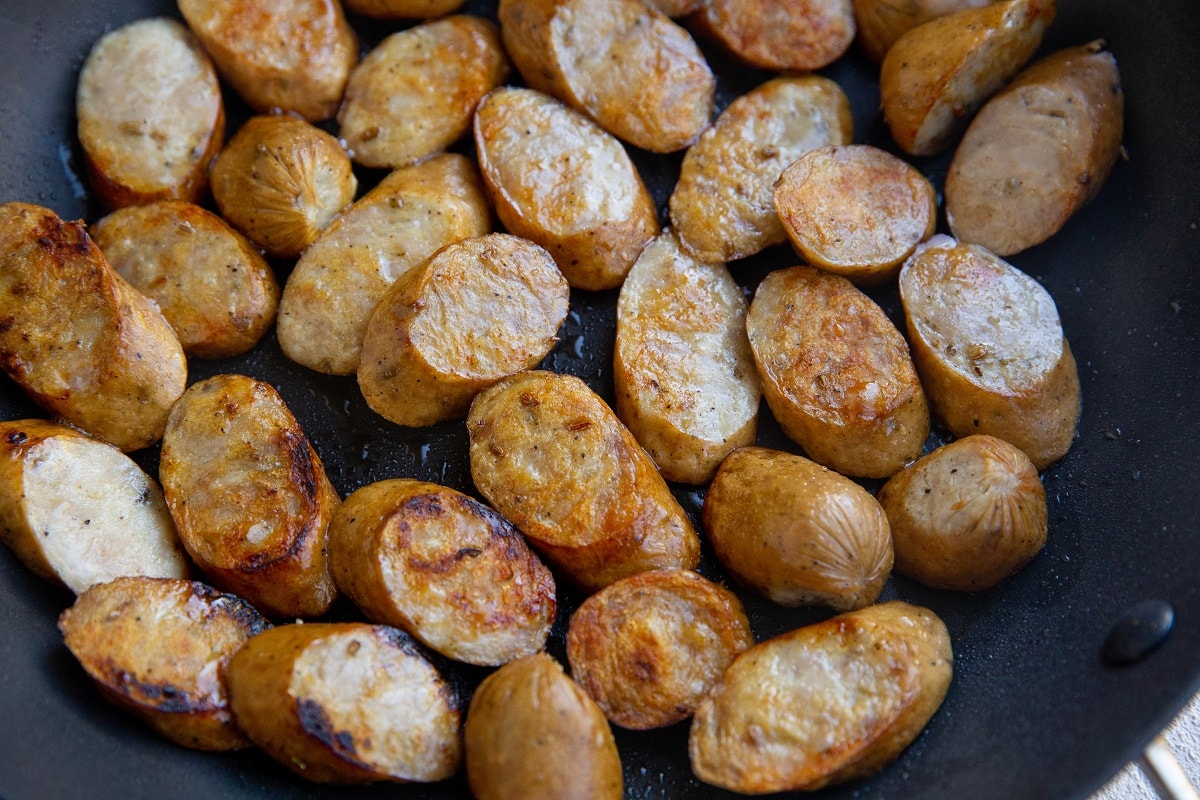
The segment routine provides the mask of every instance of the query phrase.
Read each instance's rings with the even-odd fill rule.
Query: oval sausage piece
[[[848,50],[855,37],[856,26],[851,0],[706,0],[690,22],[701,34],[716,41],[746,64],[761,69],[781,71],[807,71],[820,69],[832,63]]]
[[[188,553],[217,586],[247,599],[264,613],[276,617],[314,617],[326,612],[337,594],[328,567],[326,548],[328,522],[339,500],[315,451],[285,403],[271,385],[242,375],[219,375],[192,385],[172,410],[162,447],[159,470],[166,500]]]
[[[499,512],[518,526],[545,558],[590,592],[626,576],[652,569],[697,567],[700,540],[683,510],[645,450],[598,395],[576,376],[531,370],[505,379],[477,395],[468,416],[471,472],[477,488]]]
[[[783,606],[823,605],[842,612],[863,607],[876,601],[890,574],[893,562],[893,547],[887,515],[874,497],[857,483],[799,455],[757,447],[735,449],[721,465],[706,494],[702,514],[704,530],[721,564],[743,585]]]
[[[235,723],[228,702],[225,674],[230,657],[250,638],[271,625],[247,602],[201,583],[170,578],[122,577],[87,588],[60,616],[57,623],[67,647],[106,699],[136,715],[165,737],[185,747],[213,751],[247,748],[252,744]]]
[[[1046,543],[1048,514],[1045,492],[1035,466],[1023,452],[1012,444],[983,433],[961,438],[930,453],[894,475],[876,495],[887,514],[893,535],[896,571],[935,588],[969,591],[988,589],[1026,566]]]
[[[733,100],[717,119],[684,154],[679,179],[668,201],[670,218],[684,246],[702,261],[731,262],[788,240],[772,201],[772,188],[782,171],[800,155],[819,146],[850,144],[854,126],[848,97],[836,82],[818,75],[776,77]]]
[[[361,623],[310,623],[275,626],[251,638],[232,658],[226,671],[230,702],[237,724],[266,753],[303,778],[317,783],[432,782],[448,778],[458,770],[462,760],[460,701],[455,691],[404,632],[384,626]]]
[[[348,375],[357,372],[363,337],[373,310],[395,280],[421,264],[442,247],[463,239],[483,235],[491,231],[491,211],[479,172],[469,159],[459,154],[442,154],[416,165],[395,170],[335,218],[300,257],[288,277],[282,293],[276,332],[284,355],[305,367],[329,374]]]
[[[122,576],[187,577],[190,568],[159,486],[134,461],[112,445],[91,438],[72,428],[43,420],[29,419],[0,422],[0,538],[33,572],[78,594],[90,586]]]
[[[534,243],[510,234],[495,233],[446,245],[419,268],[399,277],[373,312],[364,337],[357,381],[370,408],[400,425],[421,426],[466,415],[474,395],[502,378],[537,365],[554,346],[569,303],[569,286],[546,251]]]
[[[660,12],[637,0],[500,0],[498,12],[502,36],[510,57],[530,87],[551,95],[594,119],[599,125],[622,140],[653,153],[669,153],[690,146],[709,123],[713,108],[716,80],[703,55],[689,33]]]
[[[1098,41],[1088,45],[1062,50],[1031,65],[986,104],[969,127],[952,160],[945,184],[947,220],[954,235],[962,241],[978,243],[1003,258],[1039,244],[1057,232],[1077,210],[1094,198],[1108,178],[1120,154],[1123,131],[1123,92],[1115,57]]]
[[[590,120],[546,94],[530,89],[503,87],[492,92],[479,104],[474,123],[474,137],[481,171],[499,219],[508,231],[536,242],[549,251],[572,287],[596,290],[618,287],[646,243],[660,231],[655,206],[632,161],[620,143]]]
[[[390,35],[371,50],[351,72],[342,104],[338,112],[339,133],[356,163],[375,168],[395,168],[412,164],[449,147],[470,129],[475,108],[485,94],[506,80],[510,67],[494,22],[470,15],[458,15],[418,25]]]
[[[985,249],[938,235],[921,246],[901,269],[899,285],[913,356],[936,416],[955,437],[983,433],[1009,441],[1027,454],[1040,471],[1065,455],[1072,443],[1082,409],[1077,365],[1064,334],[1054,300],[1040,283]]]
[[[135,21],[103,35],[94,45],[80,71],[76,92],[77,133],[84,153],[92,189],[108,210],[163,199],[176,199],[199,202],[208,188],[208,168],[222,145],[225,125],[224,105],[215,69],[194,35],[179,22],[165,17]]]
[[[731,591],[689,570],[655,570],[622,579],[589,596],[571,616],[567,634],[567,653],[573,679],[595,700],[610,721],[625,728],[643,730],[667,726],[688,718],[734,657],[755,642],[740,600]]]
[[[901,753],[918,735],[942,703],[952,678],[952,650],[946,626],[933,612],[898,600],[847,613],[761,642],[738,656],[693,717],[689,735],[689,755],[694,774],[706,783],[745,794],[814,789],[871,775]]]
[[[223,217],[269,255],[285,259],[294,258],[308,246],[340,211],[354,199],[358,184],[350,159],[336,138],[306,121],[287,115],[255,116],[245,122],[214,162],[211,175],[212,194]]]
[[[177,336],[155,305],[116,274],[80,222],[65,222],[51,210],[35,205],[15,202],[0,205],[0,366],[42,409],[125,451],[139,450],[161,439],[170,408],[185,389],[188,368]]]
[[[178,0],[179,10],[214,62],[219,72],[252,108],[261,113],[292,112],[314,123],[332,117],[338,108],[350,70],[358,63],[359,43],[337,0],[291,0],[267,3],[256,0]]]
[[[608,723],[599,707],[563,670],[552,656],[541,652],[504,665],[481,681],[470,702],[464,729],[467,777],[472,795],[479,800],[621,800],[624,794],[620,757]]]
[[[350,494],[332,517],[328,534],[331,571],[339,588],[373,621],[402,628],[432,649],[448,657],[471,664],[494,666],[537,652],[544,646],[557,611],[554,577],[529,548],[519,531],[499,514],[478,501],[449,487],[408,479],[394,479],[368,484]]]
[[[963,130],[976,110],[1028,62],[1042,42],[1043,35],[1056,14],[1055,0],[1007,0],[935,18],[907,32],[890,48],[881,65],[880,87],[883,116],[895,142],[908,154],[921,156],[934,154],[949,147]]]
[[[221,358],[243,354],[252,348],[274,323],[280,291],[274,272],[254,246],[217,216],[196,205],[182,201],[163,201],[120,209],[99,220],[90,233],[116,272],[157,304],[188,355],[203,358]]]
[[[888,477],[919,456],[931,428],[928,405],[903,336],[878,305],[845,278],[800,266],[769,273],[758,287],[747,317],[747,328],[766,401],[786,434],[803,447],[809,458],[842,474],[860,477]]]
[[[854,13],[857,25],[857,40],[862,49],[873,62],[880,63],[887,52],[897,39],[909,30],[927,21],[968,8],[979,7],[998,0],[853,0]]]
[[[666,480],[697,484],[708,482],[727,452],[754,442],[761,391],[745,328],[746,298],[724,265],[700,263],[682,250],[674,233],[668,230],[651,242],[641,254],[622,286],[618,300],[614,369],[617,414],[652,456]]]
[[[937,221],[937,192],[927,178],[906,162],[883,150],[865,144],[822,148],[806,153],[785,169],[774,187],[774,203],[793,248],[807,263],[865,285],[893,280],[903,263],[920,242],[934,235]]]

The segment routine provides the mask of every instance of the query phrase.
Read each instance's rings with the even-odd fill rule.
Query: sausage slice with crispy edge
[[[1077,365],[1064,333],[1054,300],[1040,283],[986,249],[939,235],[922,244],[901,270],[899,285],[913,356],[937,418],[955,436],[985,433],[1011,442],[1027,454],[1040,471],[1070,450],[1081,412],[1081,392]]]
[[[127,451],[139,450],[161,439],[170,408],[185,389],[188,367],[178,337],[153,303],[126,282],[112,268],[80,222],[65,222],[47,207],[15,202],[0,205],[0,367],[43,409],[94,436]]]
[[[932,611],[900,601],[891,601],[848,613],[780,635],[756,645],[738,656],[694,715],[689,735],[689,755],[693,771],[702,782],[745,794],[814,789],[871,775],[900,754],[919,734],[942,703],[952,678],[952,650],[946,626]]]
[[[414,26],[391,35],[374,47],[351,72],[342,104],[338,112],[339,133],[356,163],[375,168],[395,168],[412,164],[446,149],[469,131],[476,106],[485,94],[505,81],[511,69],[494,22],[469,15],[457,15]]]
[[[333,374],[354,374],[358,369],[363,337],[375,307],[397,279],[419,266],[445,245],[491,231],[491,211],[481,178],[473,162],[459,154],[442,154],[416,165],[395,170],[333,220],[301,256],[287,278],[280,302],[276,331],[282,351],[289,359],[316,371]]]
[[[626,728],[640,730],[669,726],[690,716],[736,655],[755,642],[741,602],[731,591],[689,570],[655,570],[634,575],[615,582],[588,597],[571,616],[567,634],[567,652],[572,676],[597,703],[611,722]]]
[[[834,62],[847,51],[855,38],[856,26],[851,0],[706,0],[688,23],[701,35],[715,41],[748,65],[761,69],[800,72],[820,69]]]
[[[110,444],[95,440],[71,428],[40,419],[0,421],[0,538],[34,573],[78,593],[92,585],[127,575],[183,578],[190,568],[159,486],[132,459]]]
[[[975,111],[1025,65],[1034,54],[1056,12],[1056,0],[1007,0],[938,17],[908,31],[895,42],[882,61],[880,76],[881,104],[885,121],[896,144],[909,155],[930,156],[951,146],[967,125]]]
[[[554,577],[527,545],[521,533],[498,513],[471,497],[447,487],[410,479],[389,479],[364,486],[351,493],[335,513],[328,528],[331,571],[338,586],[372,621],[401,627],[430,648],[450,658],[472,664],[495,666],[538,651],[544,647],[557,610]]]
[[[155,302],[180,339],[186,355],[202,358],[224,358],[248,352],[274,324],[280,290],[275,274],[255,247],[217,216],[196,205],[182,201],[163,201],[120,209],[99,220],[90,230],[93,238],[115,270],[132,285]]]
[[[613,135],[637,147],[656,153],[676,152],[690,145],[709,124],[714,102],[716,80],[698,46],[687,31],[654,8],[637,0],[500,0],[498,12],[503,40],[512,60],[530,87],[551,95],[587,115]]]
[[[105,207],[111,209],[168,199],[200,202],[207,190],[209,165],[222,146],[225,124],[224,105],[215,69],[194,35],[180,22],[166,18],[150,18],[129,23],[99,38],[82,66],[76,91],[77,131],[86,161],[91,187]]]
[[[919,456],[930,430],[929,408],[906,342],[882,309],[848,280],[804,265],[771,272],[758,286],[747,317],[747,329],[767,403],[787,435],[803,447],[810,459],[839,472],[858,477],[888,477]]]
[[[502,378],[537,365],[554,346],[569,304],[569,286],[547,252],[535,243],[510,234],[494,233],[446,245],[421,267],[398,278],[373,312],[365,333],[358,372],[358,382],[369,407],[392,422],[410,426],[420,426],[466,415],[474,395]]]
[[[265,3],[254,0],[178,0],[179,11],[211,57],[221,75],[253,109],[261,113],[292,112],[314,123],[332,117],[340,104],[349,73],[359,58],[359,43],[337,0],[292,0],[282,3]]]
[[[761,392],[745,328],[746,298],[724,265],[701,263],[682,250],[675,234],[669,230],[648,244],[623,283],[618,300],[614,369],[616,412],[652,456],[666,480],[697,484],[708,482],[724,457],[734,448],[754,443]]]
[[[272,385],[241,375],[218,375],[192,385],[172,410],[162,448],[159,469],[166,499],[186,550],[217,587],[246,598],[264,613],[276,617],[316,617],[328,610],[337,594],[326,559],[327,527],[339,499],[306,435]]]
[[[880,284],[894,279],[904,261],[918,244],[934,234],[937,221],[937,195],[932,183],[916,168],[884,150],[866,144],[819,148],[803,155],[783,171],[774,187],[774,205],[794,249],[808,264],[844,276],[861,285]]]
[[[298,775],[317,783],[357,784],[384,781],[400,783],[441,781],[458,771],[462,758],[460,701],[455,689],[403,631],[385,626],[353,622],[308,623],[277,626],[254,636],[237,651],[226,670],[230,706],[238,725],[260,749]]]
[[[546,247],[573,288],[595,290],[618,287],[647,242],[660,231],[655,206],[632,160],[617,140],[581,114],[548,95],[526,88],[503,87],[488,94],[479,105],[474,122],[474,136],[480,168],[498,217],[508,231]]]
[[[107,699],[133,713],[165,737],[185,747],[213,751],[247,748],[252,744],[235,723],[227,701],[226,668],[232,656],[247,640],[269,627],[269,623],[246,601],[197,582],[168,578],[124,577],[88,588],[59,616],[58,625],[67,647]]]
[[[688,518],[647,453],[603,400],[578,377],[542,371],[529,371],[502,380],[477,396],[468,416],[471,473],[477,488],[499,512],[514,523],[549,562],[586,590],[593,591],[620,578],[652,569],[697,567],[700,541]]]

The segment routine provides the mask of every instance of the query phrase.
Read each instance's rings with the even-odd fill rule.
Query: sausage
[[[708,483],[727,452],[754,442],[761,391],[745,327],[747,301],[725,265],[700,263],[682,250],[675,234],[668,230],[646,247],[623,283],[618,300],[614,359],[615,407],[619,417],[652,456],[666,480],[696,484]]]
[[[48,208],[13,201],[0,206],[0,367],[40,406],[53,415],[125,451],[139,450],[161,439],[170,408],[185,390],[188,369],[178,337],[152,302],[122,279],[112,268],[80,222],[65,222]]]
[[[369,407],[392,422],[410,426],[422,426],[466,415],[475,394],[504,377],[536,366],[552,349],[569,304],[569,286],[546,251],[530,241],[509,234],[495,233],[446,245],[421,267],[398,278],[373,312],[364,337],[357,380]]]
[[[467,776],[471,794],[478,800],[622,800],[623,782],[620,757],[611,730],[600,708],[564,671],[551,655],[540,653],[514,661],[493,672],[482,681],[471,699],[464,728]]]
[[[252,743],[235,723],[229,706],[225,675],[231,656],[248,640],[271,625],[246,601],[198,582],[140,576],[119,578],[87,588],[60,616],[57,623],[67,647],[106,699],[134,714],[172,742],[195,749],[213,751],[243,749]]]
[[[313,123],[332,117],[339,106],[350,71],[358,61],[359,44],[337,0],[294,0],[284,3],[263,3],[252,0],[179,0],[178,7],[189,28],[199,39],[222,75],[249,106],[260,113],[292,112]]]
[[[267,754],[297,774],[312,782],[355,784],[385,781],[399,783],[440,781],[456,773],[462,761],[460,700],[455,690],[405,633],[389,627],[354,622],[288,624],[265,630],[247,641],[234,655],[227,669],[229,700],[237,725]]]
[[[541,371],[529,371],[507,378],[478,394],[467,418],[471,473],[477,488],[499,512],[512,521],[548,561],[584,589],[593,591],[626,576],[652,569],[697,567],[699,559],[699,537],[649,456],[601,398],[577,377]]]
[[[880,92],[884,119],[897,145],[908,154],[920,156],[936,154],[952,145],[978,108],[1028,62],[1042,42],[1045,31],[1056,15],[1056,0],[1007,0],[975,8],[969,8],[931,20],[903,34],[883,59],[880,75]]]
[[[982,432],[1009,441],[1027,454],[1040,471],[1070,450],[1082,408],[1078,370],[1052,297],[1038,282],[980,246],[963,243],[939,234],[920,247],[901,269],[899,286],[913,357],[936,416],[951,433],[960,437]]]
[[[132,459],[110,444],[98,441],[66,426],[43,420],[28,419],[0,422],[0,538],[35,574],[79,594],[92,585],[129,575],[182,578],[189,574],[189,565],[159,486]]]
[[[844,276],[861,285],[879,284],[894,279],[903,263],[920,242],[935,234],[937,219],[937,196],[933,185],[917,169],[884,150],[868,145],[848,145],[810,150],[785,169],[774,186],[774,205],[794,250],[810,265]]]
[[[573,679],[593,698],[611,722],[629,729],[643,730],[667,726],[688,718],[734,657],[755,642],[741,603],[731,591],[689,570],[655,570],[634,575],[610,584],[584,600],[570,618],[567,634],[567,654]]]
[[[496,666],[539,651],[545,645],[556,610],[555,580],[512,524],[479,501],[451,488],[409,479],[390,479],[366,485],[352,492],[334,514],[328,531],[331,571],[338,586],[372,621],[402,628],[430,648],[450,658],[476,665]]]
[[[702,261],[729,262],[748,257],[770,246],[787,242],[787,237],[773,205],[772,188],[783,169],[808,150],[823,146],[849,144],[854,133],[849,98],[836,82],[820,75],[775,77],[733,100],[714,122],[684,154],[677,183],[668,201],[669,216],[684,246]]]
[[[758,286],[747,316],[747,329],[767,403],[786,434],[799,444],[810,459],[839,472],[858,477],[888,477],[919,456],[930,430],[929,408],[904,338],[876,303],[842,277],[799,266],[770,273]]]
[[[945,183],[947,221],[955,238],[981,245],[1004,258],[1043,242],[1063,227],[1068,219],[1096,195],[1107,180],[1121,152],[1124,98],[1115,57],[1098,42],[1062,50],[1031,65],[983,107],[968,129],[953,158]]]
[[[200,203],[208,188],[208,170],[224,141],[225,111],[216,71],[194,35],[178,21],[166,18],[150,18],[130,23],[108,33],[97,40],[80,70],[76,93],[77,130],[93,192],[108,210],[170,198]]]
[[[202,358],[223,358],[242,354],[252,349],[274,324],[280,290],[275,274],[257,249],[219,217],[194,204],[181,201],[162,201],[120,209],[97,221],[90,234],[117,273],[155,302],[177,335],[186,355]]]
[[[548,249],[572,287],[598,291],[619,286],[646,243],[659,231],[656,208],[633,163],[619,142],[590,120],[546,94],[530,89],[506,87],[493,91],[479,104],[474,123],[474,136],[480,168],[499,219],[508,231],[531,240]]]
[[[688,744],[692,770],[702,782],[745,794],[814,789],[870,775],[898,756],[918,735],[942,703],[952,678],[952,649],[946,626],[932,611],[899,600],[870,606],[785,633],[753,646],[735,659],[693,717]]]
[[[637,147],[657,153],[675,152],[689,146],[709,123],[713,109],[716,80],[701,51],[685,29],[639,0],[500,0],[498,12],[503,41],[514,64],[530,87],[551,95],[587,115],[612,134]]]
[[[822,605],[842,612],[864,607],[876,601],[890,574],[894,556],[889,520],[879,502],[857,483],[802,456],[760,447],[744,447],[734,451],[723,461],[706,494],[702,510],[703,528],[718,560],[740,584],[785,606]]]
[[[457,15],[415,26],[386,37],[368,53],[350,74],[342,104],[337,115],[341,139],[345,141],[355,162],[371,168],[394,168],[410,165],[446,149],[469,131],[476,106],[486,93],[505,82],[511,69],[496,26],[491,21],[468,15]]]
[[[807,71],[820,69],[832,63],[847,51],[854,40],[856,27],[851,0],[706,0],[689,22],[700,34],[714,40],[752,68],[780,71]]]
[[[244,597],[267,615],[281,617],[315,617],[327,612],[337,593],[329,570],[326,550],[328,521],[340,500],[309,441],[281,397],[271,385],[242,375],[219,375],[193,384],[171,411],[158,466],[166,500],[186,550],[217,587]]]

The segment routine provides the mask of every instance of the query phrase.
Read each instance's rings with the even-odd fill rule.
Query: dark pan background
[[[1099,197],[1052,240],[1010,260],[1042,281],[1056,299],[1080,369],[1085,400],[1073,451],[1044,474],[1052,522],[1047,548],[1025,571],[987,593],[965,595],[933,591],[894,576],[883,594],[930,606],[947,621],[956,651],[956,676],[945,702],[924,733],[898,760],[870,779],[817,794],[829,798],[1078,798],[1098,788],[1162,728],[1200,685],[1200,530],[1200,436],[1200,290],[1200,158],[1200,14],[1189,0],[1063,0],[1042,52],[1105,37],[1119,61],[1127,94],[1126,154]],[[192,752],[170,744],[101,700],[61,643],[54,621],[73,596],[34,577],[4,548],[0,548],[0,795],[7,800],[54,798],[442,798],[467,796],[462,777],[434,786],[343,788],[308,785],[256,751],[221,755]],[[170,1],[89,2],[0,0],[0,201],[21,200],[47,205],[63,216],[94,222],[100,212],[86,198],[74,136],[73,93],[79,66],[102,31],[147,15],[177,13]],[[472,492],[461,421],[413,431],[388,424],[365,407],[353,379],[318,376],[286,361],[272,336],[242,359],[191,363],[193,380],[220,372],[242,372],[275,383],[308,432],[341,494],[386,477],[417,476]],[[646,733],[617,732],[629,798],[729,796],[692,779],[686,757],[687,725]],[[614,293],[576,293],[557,349],[544,366],[577,374],[610,399]],[[1116,669],[1098,655],[1109,629],[1129,608],[1146,599],[1166,599],[1176,610],[1175,630],[1162,647],[1140,663]],[[855,105],[856,140],[889,147],[870,66],[854,52],[825,72],[843,85]],[[787,610],[749,597],[746,604],[759,639],[828,616],[820,610]],[[674,184],[679,158],[633,153],[661,208]],[[770,76],[736,66],[704,45],[722,80],[718,105]],[[796,261],[784,247],[732,268],[750,290],[767,270]],[[0,377],[0,416],[40,416],[11,382]],[[549,649],[561,658],[564,621],[580,598],[560,587],[562,613]],[[761,442],[790,450],[764,406]],[[367,46],[399,27],[356,22]],[[690,487],[678,487],[677,495],[695,517],[704,495]],[[918,162],[939,187],[948,157]],[[893,290],[872,293],[895,319],[901,319]],[[481,671],[450,667],[468,693]],[[229,94],[230,132],[247,110]],[[720,580],[721,571],[707,552],[701,571]],[[495,3],[470,2],[467,10],[492,16]],[[155,475],[157,450],[135,456]],[[332,616],[355,616],[343,602]],[[363,189],[380,176],[363,173]]]

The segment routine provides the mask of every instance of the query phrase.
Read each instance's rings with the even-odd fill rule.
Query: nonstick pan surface
[[[1097,199],[1048,242],[1009,259],[1044,283],[1056,300],[1080,370],[1084,402],[1078,435],[1070,454],[1043,474],[1050,505],[1049,544],[1028,568],[991,591],[971,595],[934,591],[894,576],[882,596],[928,605],[946,621],[953,638],[957,671],[945,703],[924,732],[898,760],[868,779],[818,793],[823,798],[1085,798],[1141,750],[1200,686],[1200,440],[1195,425],[1200,416],[1200,147],[1200,14],[1188,0],[1063,0],[1041,52],[1104,38],[1117,57],[1126,91],[1126,155]],[[0,797],[10,800],[53,798],[447,798],[468,796],[462,777],[432,786],[323,787],[305,783],[257,751],[211,755],[177,748],[102,700],[62,644],[54,622],[73,596],[34,577],[5,549],[0,547]],[[154,14],[178,15],[173,3],[148,0],[89,2],[0,0],[0,201],[39,202],[66,217],[94,222],[101,212],[88,198],[74,131],[73,94],[79,66],[95,39],[109,28]],[[244,358],[190,364],[192,380],[223,372],[242,372],[275,384],[307,431],[342,496],[375,479],[410,475],[472,492],[462,422],[414,430],[390,425],[367,409],[352,378],[320,377],[285,360],[272,336]],[[686,761],[687,723],[649,733],[618,732],[628,798],[726,797],[693,779]],[[580,375],[609,399],[615,293],[575,293],[559,346],[542,366]],[[1108,631],[1128,609],[1151,598],[1172,604],[1175,628],[1162,646],[1137,664],[1114,668],[1099,655]],[[824,73],[839,81],[854,102],[857,141],[892,148],[881,119],[873,68],[854,51]],[[787,609],[745,598],[759,639],[828,616],[823,611]],[[720,80],[719,107],[770,75],[736,66],[705,45]],[[675,181],[679,158],[632,153],[661,208]],[[797,263],[789,249],[777,248],[731,268],[749,290],[768,270]],[[12,383],[0,377],[0,416],[43,416]],[[562,657],[564,620],[580,599],[560,583],[560,619],[549,648]],[[764,406],[760,443],[797,451],[780,433]],[[366,46],[399,27],[356,21]],[[916,162],[939,187],[949,159],[944,157]],[[704,491],[680,486],[676,495],[696,518]],[[901,319],[894,289],[871,292],[895,320]],[[247,112],[229,92],[230,133]],[[470,2],[465,10],[494,16],[495,3]],[[455,668],[467,688],[482,676],[481,671]],[[721,571],[707,552],[701,572],[720,579]],[[157,450],[135,456],[155,475]],[[333,614],[353,617],[343,603]],[[929,447],[946,440],[936,430]]]

